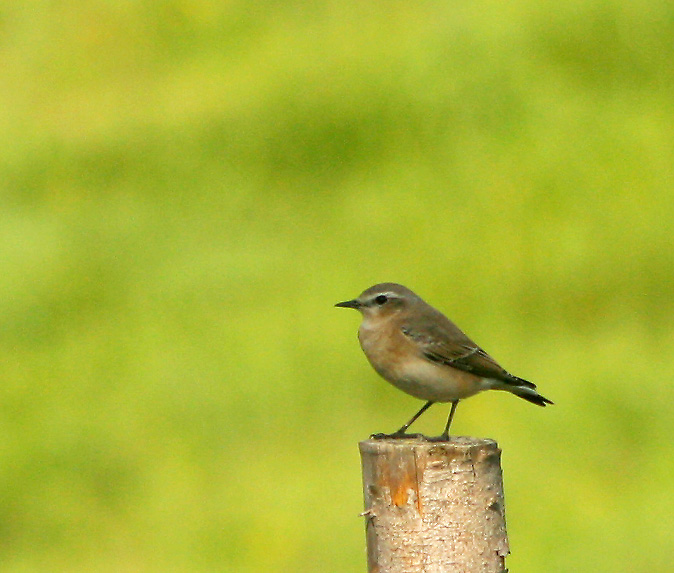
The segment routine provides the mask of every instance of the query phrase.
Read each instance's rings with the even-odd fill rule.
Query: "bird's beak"
[[[336,303],[335,305],[337,307],[343,307],[348,308],[359,309],[361,306],[360,302],[359,302],[355,299],[347,301]]]

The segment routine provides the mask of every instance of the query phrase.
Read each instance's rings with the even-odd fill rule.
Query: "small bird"
[[[426,437],[419,434],[407,434],[407,430],[434,402],[452,403],[444,433],[439,436],[427,439],[434,441],[449,441],[449,430],[459,401],[483,391],[492,389],[508,391],[532,403],[543,407],[552,402],[538,393],[533,383],[510,374],[445,316],[406,287],[395,283],[381,283],[367,289],[355,299],[338,303],[334,306],[359,310],[363,317],[358,334],[360,346],[374,369],[391,384],[413,396],[425,400],[425,404],[409,421],[393,434],[373,434],[373,438],[393,438]]]

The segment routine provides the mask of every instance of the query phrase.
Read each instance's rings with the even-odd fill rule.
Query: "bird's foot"
[[[431,442],[448,442],[452,441],[448,433],[444,433],[440,435],[432,437],[425,437],[425,440]]]
[[[394,439],[427,439],[423,434],[415,433],[408,433],[397,431],[391,434],[379,433],[371,434],[370,438],[375,440]]]

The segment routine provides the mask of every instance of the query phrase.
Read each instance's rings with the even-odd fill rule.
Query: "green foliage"
[[[454,423],[457,433],[495,437],[503,449],[513,572],[665,571],[674,537],[669,510],[674,500],[671,434],[673,324],[674,116],[674,5],[665,1],[480,2],[472,3],[244,2],[96,0],[59,5],[46,1],[0,3],[0,400],[0,561],[3,571],[363,571],[364,548],[357,441],[372,432],[396,429],[420,404],[377,379],[356,346],[357,316],[331,306],[379,281],[401,281],[441,308],[512,372],[535,381],[556,406],[542,410],[498,392],[462,403]],[[440,430],[447,410],[437,406],[418,423],[421,431]]]

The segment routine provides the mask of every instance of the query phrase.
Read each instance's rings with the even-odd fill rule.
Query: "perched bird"
[[[373,434],[374,438],[424,437],[417,434],[406,434],[407,429],[435,402],[452,403],[444,433],[430,440],[448,441],[450,427],[458,402],[482,391],[491,389],[508,391],[536,405],[543,406],[553,403],[538,393],[533,383],[510,374],[460,330],[453,322],[406,287],[393,283],[381,283],[367,289],[355,299],[338,303],[334,306],[357,309],[363,314],[358,334],[361,347],[374,369],[391,384],[413,396],[427,401],[412,419],[392,434]]]

